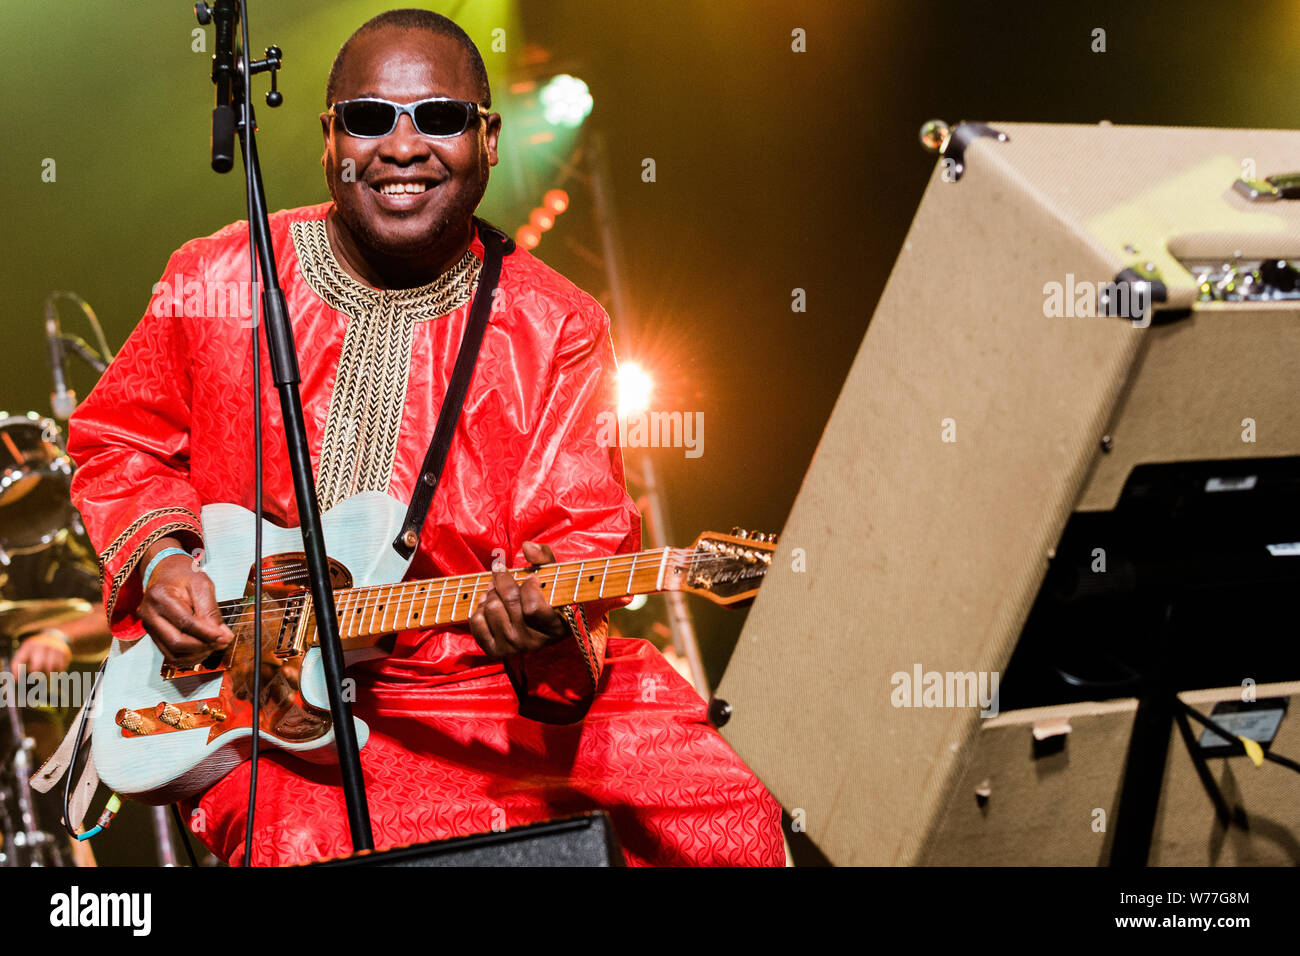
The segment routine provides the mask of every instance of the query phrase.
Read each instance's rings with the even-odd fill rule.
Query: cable
[[[1294,771],[1300,773],[1300,764],[1289,758],[1262,749],[1257,742],[1234,733],[1204,715],[1175,695],[1176,702],[1191,717],[1240,750],[1241,753],[1251,757],[1258,766],[1264,760],[1271,761]]]
[[[1224,827],[1230,826],[1234,819],[1234,813],[1229,807],[1218,787],[1209,768],[1204,754],[1196,741],[1193,730],[1184,711],[1176,708],[1173,715],[1178,731],[1202,786],[1214,807],[1217,818]]]
[[[108,829],[116,815],[121,808],[121,798],[115,791],[110,797],[95,826],[90,830],[74,836],[79,841],[87,841],[107,829]]]
[[[186,853],[190,861],[191,866],[197,868],[199,865],[191,843],[190,834],[182,818],[179,803],[172,803],[171,807],[173,818],[178,829],[181,833]]]
[[[260,403],[260,344],[257,299],[257,226],[254,215],[253,116],[251,93],[251,65],[249,46],[248,8],[246,1],[240,5],[241,55],[243,98],[243,135],[240,140],[243,152],[249,232],[250,284],[250,313],[252,320],[252,390],[255,453],[254,528],[254,593],[252,691],[253,718],[251,740],[249,792],[246,819],[243,866],[251,867],[260,740],[261,655],[262,641],[262,562],[263,480],[262,427]]]

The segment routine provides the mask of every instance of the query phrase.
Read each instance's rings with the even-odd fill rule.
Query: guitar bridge
[[[299,656],[304,653],[304,644],[303,637],[307,622],[310,618],[311,595],[305,595],[300,599],[291,601],[281,617],[274,653],[276,657],[286,660]]]
[[[196,665],[176,665],[164,663],[160,669],[161,677],[168,680],[221,673],[226,670],[226,651],[217,651]]]

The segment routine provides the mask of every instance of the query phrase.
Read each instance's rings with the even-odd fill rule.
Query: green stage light
[[[594,102],[586,83],[582,80],[567,74],[562,74],[554,77],[544,85],[539,94],[545,120],[552,125],[573,128],[578,127],[590,113]]]

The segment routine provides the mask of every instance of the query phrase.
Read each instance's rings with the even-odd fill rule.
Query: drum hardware
[[[71,503],[70,486],[73,464],[66,451],[57,421],[34,412],[12,416],[0,410],[0,587],[7,583],[14,556],[36,554],[63,542],[70,534],[85,534],[79,517]],[[37,763],[34,738],[28,735],[15,704],[0,725],[0,754],[13,754],[0,765],[0,867],[76,865],[66,837],[42,830],[29,783]],[[50,599],[42,600],[0,600],[0,635],[8,635],[15,644],[22,636],[79,619],[92,611],[90,602],[78,599]],[[176,856],[164,808],[154,808],[153,831],[158,847],[158,863],[163,866],[176,866]],[[87,359],[76,337],[64,336],[66,343]],[[0,668],[8,671],[9,661],[0,657]],[[101,372],[102,363],[90,362]],[[93,857],[87,857],[87,865],[94,865]]]
[[[8,731],[5,750],[12,749],[12,756],[1,763],[0,780],[0,867],[49,866],[72,866],[69,847],[65,838],[41,829],[30,786],[30,778],[35,765],[35,740],[27,733],[19,712],[19,703],[16,698],[5,710],[7,719],[3,722]],[[10,671],[10,656],[0,657],[0,672]]]
[[[8,556],[41,552],[65,536],[75,514],[70,497],[70,487],[73,465],[64,447],[61,431],[55,421],[32,412],[12,416],[0,411],[0,554],[0,564],[9,565]]]
[[[54,291],[47,296],[43,304],[45,336],[52,379],[51,405],[56,417],[65,420],[70,417],[77,405],[76,393],[69,388],[65,373],[69,350],[97,372],[102,374],[113,357],[103,333],[102,327],[91,305],[76,293],[68,291]],[[101,352],[97,352],[81,338],[64,332],[59,318],[58,303],[62,300],[68,300],[78,305],[95,334]]]
[[[156,806],[151,808],[151,821],[153,833],[158,851],[158,866],[163,867],[173,867],[177,866],[176,854],[171,834],[171,822],[168,815],[168,808],[163,806]]]
[[[76,513],[69,498],[72,466],[56,421],[32,411],[19,416],[0,411],[0,575],[7,581],[13,556],[39,553],[66,538]],[[16,698],[0,726],[0,747],[13,758],[4,760],[0,783],[0,866],[60,866],[72,863],[66,839],[42,830],[29,783],[35,764],[35,739],[26,731]],[[72,621],[90,612],[91,605],[82,599],[0,601],[0,632],[14,643],[24,634]],[[5,655],[0,666],[8,672],[10,655]]]

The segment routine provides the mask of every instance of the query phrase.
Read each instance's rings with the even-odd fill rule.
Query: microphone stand
[[[250,75],[271,70],[272,85],[266,101],[273,108],[284,100],[276,88],[276,72],[281,66],[281,50],[269,46],[264,60],[237,62],[234,43],[235,25],[240,16],[239,0],[216,0],[211,4],[199,1],[194,8],[200,25],[215,23],[216,45],[211,78],[218,91],[212,126],[212,168],[221,174],[233,167],[233,135],[237,132],[249,162],[244,165],[250,201],[249,217],[256,239],[257,255],[263,280],[262,305],[271,369],[280,400],[317,627],[353,847],[356,852],[374,847],[355,730],[350,707],[342,692],[343,658],[301,402],[296,351],[270,239],[265,196],[256,149],[252,104],[244,97],[242,63],[247,62]]]

